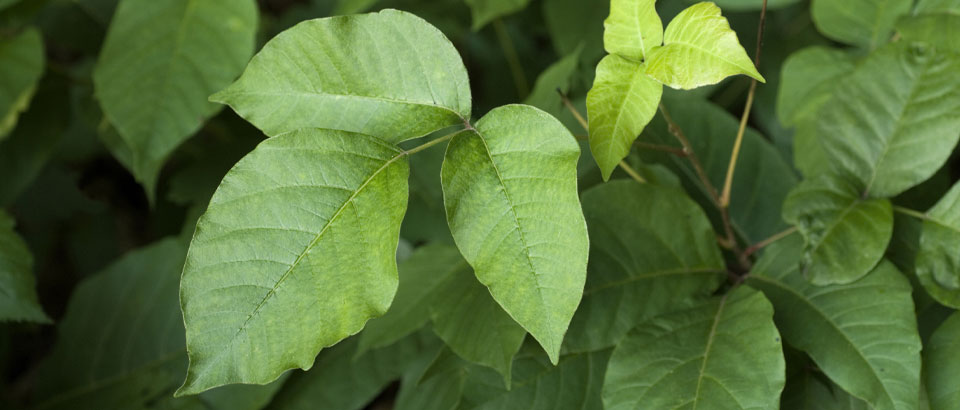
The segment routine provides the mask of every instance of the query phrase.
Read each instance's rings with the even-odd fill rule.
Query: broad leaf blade
[[[30,28],[14,36],[0,40],[0,142],[4,139],[16,125],[19,115],[28,107],[44,68],[44,47],[40,32],[34,28]]]
[[[457,134],[448,146],[441,173],[447,219],[458,248],[500,305],[543,346],[553,361],[557,361],[563,336],[581,298],[585,278],[588,243],[586,228],[577,193],[576,169],[579,147],[572,135],[560,122],[541,111],[529,106],[511,105],[492,110],[476,124],[476,129]]]
[[[673,310],[695,297],[705,297],[716,290],[725,276],[726,268],[716,243],[715,234],[703,211],[679,190],[621,180],[599,185],[583,194],[583,207],[592,241],[584,297],[571,324],[565,343],[565,349],[572,352],[593,351],[613,346],[633,327],[644,319]]]
[[[664,33],[664,45],[649,51],[645,56],[646,73],[658,81],[672,88],[686,90],[717,83],[729,76],[743,74],[763,82],[764,80],[740,44],[736,34],[730,27],[726,19],[721,16],[720,8],[709,2],[702,2],[685,9],[669,23]]]
[[[801,50],[790,55],[783,64],[780,87],[777,102],[777,113],[780,120],[786,125],[794,125],[799,121],[814,116],[822,105],[828,101],[839,83],[839,79],[853,71],[855,67],[853,58],[847,53],[838,49],[821,46],[815,46]]]
[[[815,284],[821,285],[851,283],[870,272],[882,258],[893,231],[893,212],[889,199],[863,199],[855,185],[829,174],[825,174],[815,179],[804,181],[793,190],[784,202],[783,213],[784,220],[796,226],[806,242],[802,264],[803,275]]]
[[[611,410],[646,408],[657,409],[696,408],[700,406],[740,410],[777,408],[785,380],[784,371],[785,366],[779,334],[773,323],[773,308],[761,293],[746,287],[741,287],[721,297],[712,299],[693,309],[657,316],[638,326],[615,348],[608,367],[603,389],[604,409]]]
[[[960,14],[960,0],[918,0],[915,10],[916,13],[930,13],[947,12],[956,14]]]
[[[960,138],[960,82],[956,81],[956,73],[960,71],[960,56],[944,53],[901,42],[886,47],[870,55],[848,79],[841,83],[833,99],[822,108],[819,120],[819,139],[836,168],[861,182],[870,196],[879,198],[894,196],[932,176],[945,162]]]
[[[207,101],[209,95],[227,85],[235,78],[252,54],[257,23],[257,8],[254,0],[123,0],[117,7],[94,72],[94,83],[97,97],[106,116],[119,133],[121,141],[132,154],[131,171],[152,197],[160,167],[173,150],[198,130],[206,119],[222,108]]]
[[[774,305],[776,312],[775,320],[787,343],[808,353],[827,376],[848,392],[867,401],[877,410],[916,410],[920,390],[920,340],[917,334],[910,284],[891,263],[884,261],[870,274],[853,283],[842,285],[817,286],[809,283],[796,267],[802,251],[799,237],[792,235],[769,248],[750,274],[748,284],[763,291]]]
[[[423,135],[448,126],[462,123],[470,118],[471,96],[466,71],[456,50],[438,29],[412,14],[395,10],[384,10],[377,13],[310,20],[300,23],[269,41],[253,59],[237,82],[211,97],[212,101],[228,104],[239,114],[270,136],[302,128],[328,128],[374,135],[393,143]]]
[[[916,273],[921,283],[929,294],[940,303],[956,309],[960,309],[960,241],[960,183],[958,183],[928,211],[924,220],[916,262]]]
[[[926,387],[933,410],[947,410],[956,409],[960,401],[960,386],[957,382],[957,376],[960,372],[960,313],[955,313],[936,330],[924,349],[924,371]]]
[[[661,45],[663,40],[663,26],[655,7],[655,0],[611,0],[610,16],[604,22],[604,47],[609,53],[618,55],[638,61],[642,61],[651,49]]]
[[[44,312],[39,303],[34,285],[33,266],[33,258],[26,244],[14,230],[14,219],[0,208],[0,296],[0,322],[7,321],[22,321],[42,323],[49,323],[50,319]]]
[[[897,32],[904,41],[915,42],[926,42],[941,51],[948,51],[960,53],[960,5],[958,5],[958,11],[950,13],[923,14],[901,18],[896,25]]]
[[[227,383],[267,383],[277,378],[284,370],[295,368],[310,369],[319,350],[359,331],[370,318],[382,315],[390,304],[397,287],[396,253],[400,223],[406,207],[408,167],[403,152],[373,137],[333,130],[301,130],[266,140],[228,172],[198,224],[185,264],[181,288],[181,300],[191,361],[186,381],[177,394],[192,394]]]
[[[912,0],[813,0],[811,7],[812,18],[819,31],[829,38],[842,42],[867,48],[876,48],[888,40],[893,26],[899,16],[908,13],[912,4]]]
[[[628,155],[633,143],[656,113],[662,92],[662,86],[644,73],[644,66],[611,53],[598,64],[593,86],[587,95],[587,110],[589,118],[589,136],[591,152],[601,170],[604,180],[608,179],[621,160]]]

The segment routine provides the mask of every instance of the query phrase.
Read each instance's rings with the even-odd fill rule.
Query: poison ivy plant
[[[891,34],[893,26],[899,16],[908,13],[913,2],[909,0],[851,0],[840,2],[829,0],[813,0],[811,7],[812,18],[818,29],[826,36],[834,40],[867,48],[875,48],[885,43]]]
[[[20,113],[26,110],[34,93],[39,79],[43,71],[44,61],[44,50],[40,32],[33,27],[8,38],[0,38],[0,141],[9,134],[16,124]]]
[[[32,270],[33,258],[27,246],[14,230],[14,219],[9,215],[0,209],[0,290],[3,294],[0,300],[0,321],[24,321],[45,323],[51,321],[40,306],[34,286],[35,282]]]

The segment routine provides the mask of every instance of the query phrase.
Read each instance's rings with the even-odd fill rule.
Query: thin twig
[[[893,206],[893,210],[900,213],[914,217],[918,219],[925,220],[930,219],[928,215],[922,212],[900,206]]]
[[[639,183],[643,184],[647,182],[639,173],[628,164],[625,161],[621,160],[618,165],[622,169],[632,178]]]
[[[790,235],[797,231],[797,227],[791,227],[791,228],[773,235],[772,236],[757,243],[745,249],[742,255],[743,259],[748,257],[759,250],[773,243]]]
[[[408,156],[419,152],[429,148],[435,145],[450,139],[455,135],[466,130],[460,129],[443,136],[427,142],[423,144],[410,149],[403,152],[402,155],[406,155]]]
[[[588,122],[579,112],[566,95],[560,88],[556,89],[560,97],[563,104],[572,114],[585,131],[589,132]]]
[[[523,99],[529,94],[529,86],[523,70],[523,66],[520,62],[519,57],[507,30],[501,19],[498,18],[492,21],[493,26],[510,68],[518,95],[518,99]]]

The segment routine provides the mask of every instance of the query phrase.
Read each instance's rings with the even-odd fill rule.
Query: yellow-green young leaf
[[[663,36],[663,26],[655,7],[655,0],[611,0],[610,15],[604,22],[604,47],[609,53],[618,55],[638,61],[642,61],[651,49],[662,44]]]
[[[820,107],[829,100],[842,78],[852,72],[855,67],[853,57],[843,50],[821,46],[812,46],[793,53],[786,60],[783,65],[777,101],[777,113],[780,120],[784,125],[791,126],[803,121],[814,119]]]
[[[583,207],[592,241],[584,297],[571,323],[565,342],[565,350],[576,352],[600,350],[614,345],[632,328],[645,319],[677,308],[692,299],[706,297],[716,290],[726,275],[726,268],[709,221],[698,205],[677,189],[637,183],[631,180],[619,180],[596,186],[583,194]]]
[[[956,309],[960,309],[960,183],[957,183],[940,201],[927,212],[924,220],[915,267],[918,278],[928,293],[939,302]]]
[[[447,148],[441,173],[447,220],[457,245],[477,276],[507,313],[529,332],[545,349],[553,362],[557,361],[563,336],[581,298],[585,279],[588,248],[587,231],[577,193],[576,166],[580,148],[568,130],[556,119],[531,106],[509,105],[492,110],[477,123],[476,128],[455,135]]]
[[[0,142],[4,139],[15,126],[20,113],[26,110],[34,93],[44,67],[44,48],[40,32],[34,28],[29,28],[18,34],[9,38],[0,38]]]
[[[850,283],[862,277],[872,270],[881,259],[892,235],[893,225],[893,212],[889,199],[864,199],[855,185],[831,174],[823,174],[814,179],[805,180],[790,193],[783,204],[783,218],[787,223],[795,225],[805,240],[804,255],[801,261],[802,274],[814,284],[821,285]]]
[[[302,128],[328,128],[374,135],[391,143],[422,136],[439,129],[466,121],[470,117],[471,97],[466,70],[455,48],[440,31],[415,15],[395,10],[384,10],[377,13],[316,19],[303,22],[274,37],[254,57],[239,80],[210,99],[230,105],[236,112],[270,136]]]
[[[103,271],[80,282],[71,297],[65,315],[58,325],[58,339],[49,356],[38,369],[36,392],[37,410],[160,409],[256,410],[265,406],[284,380],[279,380],[268,386],[226,386],[197,396],[174,398],[171,394],[181,380],[187,363],[182,322],[177,300],[177,287],[186,249],[186,245],[175,239],[165,239],[123,256]]]
[[[912,42],[925,42],[939,50],[960,53],[960,7],[957,12],[949,13],[924,14],[915,16],[906,16],[897,21],[896,28],[902,40]]]
[[[926,387],[932,410],[956,410],[960,404],[960,383],[957,383],[957,376],[960,372],[960,313],[954,312],[934,333],[924,348],[924,371]]]
[[[665,85],[678,89],[691,89],[706,85],[715,84],[729,76],[743,74],[764,82],[764,78],[760,74],[740,44],[736,34],[722,15],[719,7],[712,3],[703,2],[694,5],[682,11],[668,24],[663,37],[664,45],[648,51],[646,55],[646,73]]]
[[[956,73],[960,72],[960,55],[938,52],[926,47],[899,42],[872,53],[838,88],[833,98],[822,109],[818,124],[819,140],[836,169],[860,181],[869,196],[878,198],[894,196],[932,176],[945,162],[960,138],[960,84],[956,79]]]
[[[14,219],[0,208],[0,322],[9,321],[23,321],[43,323],[49,323],[50,320],[41,307],[34,287],[33,266],[33,258],[28,247],[14,230]]]
[[[662,85],[645,74],[643,64],[631,61],[617,55],[611,54],[603,58],[597,67],[594,84],[587,96],[587,111],[589,119],[589,139],[591,152],[601,170],[603,178],[607,180],[620,161],[627,156],[633,143],[656,113],[662,94]]]
[[[473,21],[472,26],[473,30],[478,30],[490,22],[500,17],[512,14],[521,11],[526,7],[530,0],[464,0],[466,4],[470,6]]]
[[[916,13],[931,13],[948,12],[956,14],[960,14],[960,0],[918,0],[915,10]]]
[[[788,344],[807,353],[827,376],[847,392],[866,401],[876,410],[916,410],[920,391],[920,339],[918,335],[910,284],[890,262],[884,261],[868,275],[851,284],[818,286],[807,281],[797,267],[802,254],[802,242],[797,235],[791,235],[767,249],[750,274],[747,284],[763,291],[774,306],[776,324]]]
[[[120,141],[132,154],[131,171],[152,198],[159,172],[166,158],[184,141],[197,131],[206,119],[221,108],[207,101],[209,95],[229,84],[241,71],[253,52],[257,20],[257,8],[254,0],[121,0],[114,15],[93,75],[96,95],[107,118],[119,133]]]
[[[747,287],[740,287],[721,297],[713,298],[694,308],[657,316],[637,326],[614,350],[609,363],[603,387],[603,403],[606,410],[706,408],[746,410],[751,409],[776,409],[785,383],[785,365],[779,333],[773,322],[773,308],[761,293]]]
[[[319,350],[359,331],[369,319],[385,313],[397,288],[396,254],[400,223],[406,207],[408,167],[404,152],[374,137],[334,130],[306,129],[267,139],[232,168],[216,191],[205,214],[200,218],[186,259],[180,292],[190,364],[186,380],[177,395],[194,394],[227,383],[268,383],[290,368],[310,369]]]
[[[813,0],[811,7],[812,19],[818,30],[826,36],[834,40],[867,48],[876,48],[888,41],[894,24],[899,16],[907,13],[912,6],[913,0]]]

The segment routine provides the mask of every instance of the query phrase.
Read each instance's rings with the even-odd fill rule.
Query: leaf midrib
[[[467,122],[466,118],[460,113],[452,108],[420,101],[412,101],[394,98],[390,98],[343,93],[343,94],[320,92],[288,91],[233,91],[228,89],[223,92],[214,95],[211,100],[218,102],[233,105],[223,97],[228,96],[288,96],[340,98],[345,97],[366,100],[370,100],[384,103],[399,104],[417,105],[434,108],[451,113],[465,123]]]

